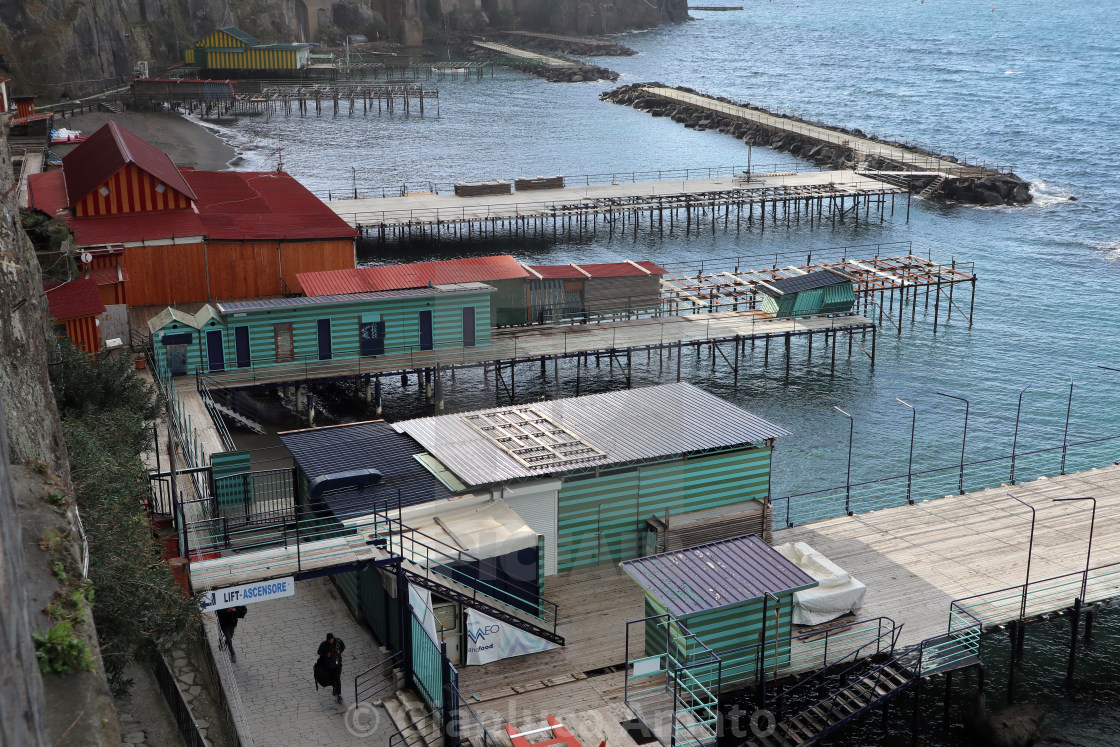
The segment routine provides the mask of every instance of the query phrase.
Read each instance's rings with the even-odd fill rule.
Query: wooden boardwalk
[[[425,225],[480,223],[515,220],[554,220],[574,216],[612,216],[632,212],[699,211],[716,207],[759,205],[764,207],[792,201],[824,201],[843,200],[842,209],[851,207],[856,199],[904,194],[907,190],[849,170],[827,171],[753,173],[748,181],[745,174],[730,174],[711,178],[679,179],[599,184],[573,184],[557,189],[484,196],[460,197],[451,193],[331,200],[326,204],[351,225],[367,233],[374,226],[415,227]],[[754,220],[767,220],[764,214]]]
[[[904,625],[899,643],[906,646],[947,631],[950,601],[1024,584],[1031,517],[1030,511],[1006,495],[1010,492],[1033,506],[1038,513],[1031,569],[1031,582],[1081,572],[1085,568],[1091,501],[1053,503],[1054,498],[1092,496],[1098,500],[1091,566],[1096,567],[1120,561],[1120,467],[1108,467],[1020,484],[821,521],[775,532],[773,543],[804,541],[868,586],[860,620],[885,615]],[[1050,611],[1071,606],[1080,580],[1074,578],[1069,594],[1055,593]],[[996,616],[984,621],[986,626],[1009,621]],[[1018,616],[1018,603],[1007,605]],[[1043,611],[1032,603],[1033,612]]]
[[[585,354],[606,353],[625,356],[625,351],[681,348],[687,345],[837,333],[875,332],[875,323],[870,319],[858,315],[793,319],[775,319],[755,309],[714,313],[670,316],[579,325],[544,325],[493,329],[491,345],[423,351],[413,348],[379,356],[319,361],[316,356],[300,361],[257,368],[231,368],[225,371],[208,373],[206,377],[218,386],[228,388],[289,383],[313,380],[389,374],[435,368],[446,369],[574,357]]]
[[[797,134],[824,143],[829,143],[851,149],[859,156],[868,158],[875,157],[885,159],[905,167],[908,171],[944,174],[955,176],[982,175],[989,170],[925,153],[917,149],[901,147],[844,132],[837,129],[779,116],[745,106],[736,105],[698,94],[690,93],[667,87],[645,86],[644,90],[650,95],[683,103],[738,119],[763,125],[769,128]],[[906,176],[905,172],[898,172],[896,176]]]
[[[473,41],[475,46],[495,52],[517,60],[523,60],[527,63],[559,68],[564,67],[580,67],[581,63],[563,59],[550,57],[536,52],[521,49],[509,45],[493,42],[479,41]]]

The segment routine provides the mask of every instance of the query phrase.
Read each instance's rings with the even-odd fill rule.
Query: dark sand
[[[167,153],[175,164],[204,170],[225,170],[229,162],[237,156],[236,151],[209,130],[177,114],[165,112],[92,112],[61,120],[56,119],[55,126],[80,131],[87,137],[109,121],[113,121]],[[51,150],[63,156],[73,149],[74,145],[54,145]]]

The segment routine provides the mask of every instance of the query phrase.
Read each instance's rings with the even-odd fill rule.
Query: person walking
[[[246,616],[247,610],[246,606],[237,606],[218,610],[216,614],[218,623],[224,639],[224,645],[228,650],[232,662],[236,662],[236,655],[232,643],[232,639],[238,622]],[[218,641],[221,645],[222,640]]]
[[[328,632],[325,639],[318,647],[319,664],[328,676],[335,696],[338,702],[342,702],[341,688],[342,654],[345,649],[345,643]]]

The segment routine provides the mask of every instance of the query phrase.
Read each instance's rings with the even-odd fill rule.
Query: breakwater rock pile
[[[618,73],[603,67],[585,64],[576,60],[570,60],[552,55],[548,55],[557,59],[562,59],[574,63],[570,66],[553,66],[527,63],[521,64],[504,58],[502,64],[510,68],[536,75],[552,82],[583,82],[599,80],[618,80]],[[464,59],[481,61],[485,61],[496,57],[493,51],[472,44],[462,47],[461,52]]]
[[[723,114],[689,103],[667,99],[650,92],[649,87],[670,87],[660,83],[640,83],[620,87],[600,94],[601,100],[633,107],[659,117],[668,117],[690,128],[701,130],[713,129],[748,143],[795,155],[822,167],[885,172],[908,170],[906,165],[879,156],[863,154],[845,145],[821,141],[804,134]],[[1032,201],[1028,183],[1012,173],[1002,173],[971,166],[951,156],[941,155],[920,147],[865,134],[860,130],[828,125],[830,131],[903,149],[916,156],[931,156],[961,167],[948,172],[932,197],[977,205],[1022,204]],[[722,102],[790,121],[823,126],[819,123],[721,97],[706,97],[715,102]],[[932,183],[936,177],[927,176],[898,182],[909,186],[913,192],[919,193]],[[700,96],[704,95],[688,87],[678,86],[675,90]]]

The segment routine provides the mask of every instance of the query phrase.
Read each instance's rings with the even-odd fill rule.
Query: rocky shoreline
[[[682,102],[673,101],[650,94],[648,86],[670,87],[660,83],[637,83],[613,89],[600,94],[601,100],[632,107],[658,117],[668,117],[690,128],[701,130],[712,129],[739,139],[748,144],[766,147],[800,157],[817,165],[837,169],[862,169],[887,172],[900,170],[900,165],[880,157],[862,158],[850,148],[832,143],[825,143],[798,133],[783,131],[762,124],[743,121]],[[932,197],[941,200],[981,205],[1025,204],[1032,200],[1028,183],[1012,173],[995,173],[975,167],[975,174],[946,177]],[[939,155],[922,148],[865,134],[859,129],[829,127],[835,131],[909,150],[913,153],[932,156]],[[714,100],[747,108],[792,121],[807,122],[800,118],[717,96]],[[919,193],[934,181],[934,176],[908,181],[911,191]],[[674,90],[701,95],[691,88],[676,86]],[[938,156],[946,160],[958,163],[956,157]],[[960,162],[962,169],[969,169],[969,164]]]
[[[635,50],[621,44],[590,38],[582,40],[576,38],[540,35],[515,31],[513,32],[504,32],[502,36],[521,47],[535,51],[586,56],[630,56],[638,54]]]

